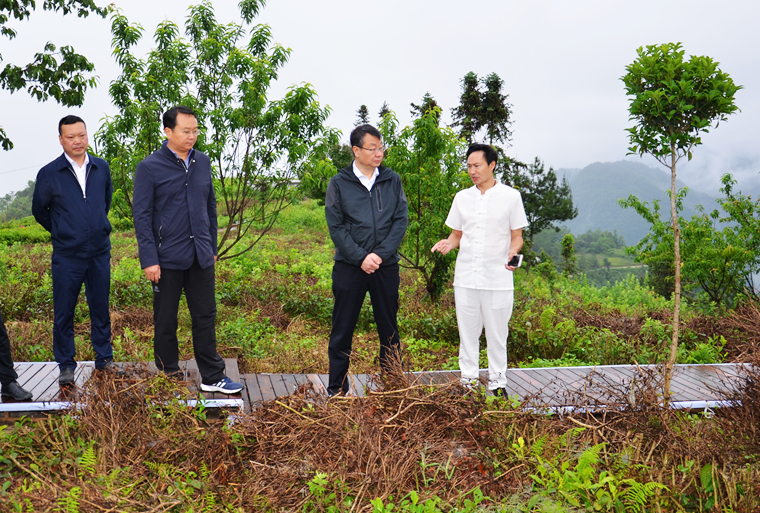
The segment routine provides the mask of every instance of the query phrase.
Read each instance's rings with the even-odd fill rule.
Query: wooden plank
[[[355,378],[361,391],[361,396],[365,396],[368,391],[372,389],[372,384],[367,374],[361,374],[359,375],[354,375],[354,379]]]
[[[264,400],[261,392],[259,387],[259,383],[256,374],[248,374],[243,376],[247,381],[247,388],[252,408],[256,407],[256,406],[261,404]]]
[[[293,374],[293,376],[295,380],[298,387],[299,388],[311,382],[309,380],[308,377],[304,374]]]
[[[524,373],[514,372],[519,369],[508,369],[507,374],[508,384],[514,388],[515,392],[521,399],[528,395],[533,394],[536,392],[535,388],[531,385],[530,381],[526,380]]]
[[[731,387],[731,383],[734,378],[730,377],[723,372],[723,370],[717,367],[704,365],[706,366],[694,366],[691,368],[687,369],[685,373],[702,383],[707,387],[718,390],[727,390]]]
[[[275,399],[276,395],[272,385],[272,382],[269,374],[257,374],[256,377],[258,381],[259,388],[263,401],[269,401]]]
[[[248,382],[246,375],[240,375],[240,382],[244,387],[241,393],[242,397],[244,403],[243,410],[249,412],[253,409],[252,402],[250,398]]]
[[[357,375],[350,374],[349,376],[351,384],[350,389],[351,393],[357,397],[365,397],[365,387],[363,383],[359,380]]]
[[[272,373],[274,374],[270,374],[270,377],[275,395],[279,398],[282,397],[286,397],[289,395],[289,391],[283,379],[283,374],[276,374]]]
[[[326,388],[324,384],[317,374],[307,374],[306,376],[312,384],[314,389],[314,392],[318,394],[326,394]]]
[[[185,376],[185,380],[189,382],[188,390],[193,394],[199,393],[199,387],[201,379],[200,373],[197,366],[197,362],[194,360],[188,360],[186,361],[180,361],[179,364],[180,370],[184,372]],[[205,399],[215,399],[214,393],[203,392],[202,394]]]
[[[225,366],[225,375],[233,381],[240,382],[240,377],[237,359],[229,358],[224,358]]]
[[[700,382],[693,376],[683,373],[681,369],[674,369],[671,387],[683,398],[678,400],[713,400],[717,399],[716,394],[712,392],[704,384]]]
[[[295,377],[295,375],[291,374],[282,374],[282,378],[288,392],[288,395],[295,393],[299,385]]]
[[[517,373],[522,373],[526,380],[535,388],[536,392],[549,387],[552,380],[552,377],[541,372],[537,369],[526,368],[514,371]]]

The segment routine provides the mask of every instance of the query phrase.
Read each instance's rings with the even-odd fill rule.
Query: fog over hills
[[[597,229],[616,231],[623,236],[627,245],[633,245],[649,232],[649,224],[632,209],[624,209],[617,203],[618,199],[626,199],[631,194],[650,204],[656,199],[660,200],[661,215],[665,219],[670,219],[670,209],[668,191],[670,187],[670,173],[664,168],[659,170],[640,163],[628,161],[595,163],[580,169],[557,169],[557,175],[567,177],[572,190],[574,203],[578,210],[578,217],[564,224],[576,235]],[[716,190],[714,196],[697,191],[690,187],[684,202],[684,210],[681,215],[688,218],[696,213],[695,206],[702,205],[707,212],[717,208],[716,200],[720,192]],[[677,185],[679,189],[688,186],[678,178]]]

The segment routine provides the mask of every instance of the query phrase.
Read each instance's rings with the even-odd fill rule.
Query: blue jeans
[[[113,352],[111,342],[111,326],[109,308],[110,282],[110,252],[86,258],[77,258],[58,255],[54,252],[52,258],[53,295],[54,311],[53,350],[56,361],[61,369],[68,368],[76,368],[77,364],[75,358],[76,354],[74,332],[74,321],[75,309],[82,285],[84,284],[86,298],[90,313],[92,346],[95,354],[95,366],[102,369],[108,361],[113,361]]]

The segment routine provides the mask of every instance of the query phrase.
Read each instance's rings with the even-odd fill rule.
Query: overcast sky
[[[270,97],[280,98],[290,85],[309,82],[333,112],[328,123],[343,131],[346,141],[360,105],[367,104],[373,120],[385,100],[396,113],[402,125],[410,123],[409,105],[430,91],[444,110],[444,121],[450,122],[450,108],[458,105],[461,78],[470,70],[482,77],[494,71],[502,78],[513,109],[513,142],[507,153],[524,161],[539,157],[554,168],[580,168],[592,163],[625,159],[627,150],[627,100],[620,79],[642,45],[681,41],[687,54],[711,56],[744,88],[736,96],[741,111],[706,137],[691,163],[679,169],[679,177],[696,188],[717,195],[719,175],[730,170],[736,174],[745,193],[760,182],[760,146],[757,141],[760,118],[760,29],[760,3],[753,1],[648,1],[626,2],[596,1],[492,1],[462,0],[357,2],[346,0],[270,0],[256,22],[270,24],[275,41],[293,50]],[[95,62],[100,87],[89,92],[82,109],[66,109],[53,102],[37,103],[21,91],[13,95],[0,91],[0,122],[15,144],[15,150],[0,153],[0,195],[24,188],[42,166],[62,153],[57,137],[57,120],[71,112],[86,119],[91,138],[104,115],[114,113],[108,97],[108,85],[120,72],[110,54],[110,21],[91,17],[85,20],[38,12],[27,22],[11,24],[20,31],[17,39],[0,38],[0,51],[5,63],[25,64],[48,40],[60,46],[68,43]],[[155,26],[165,18],[184,25],[189,0],[116,0],[116,4],[132,22],[139,22],[147,31],[140,51],[148,51]],[[219,22],[240,21],[234,0],[216,0],[214,4]]]

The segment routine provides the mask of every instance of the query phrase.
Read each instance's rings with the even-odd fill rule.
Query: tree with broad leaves
[[[744,269],[743,280],[743,289],[756,299],[760,299],[760,289],[754,280],[760,273],[760,251],[756,251],[760,246],[760,197],[753,201],[750,195],[745,196],[741,192],[735,190],[736,182],[730,174],[724,174],[721,180],[723,187],[721,191],[725,197],[718,200],[727,215],[720,220],[731,223],[723,230],[728,233],[726,237],[730,244],[736,247],[743,247],[750,250],[752,257]]]
[[[357,126],[369,123],[369,113],[368,109],[366,105],[361,105],[357,112],[357,119],[353,125]]]
[[[741,223],[754,217],[737,214],[750,212],[754,206],[751,199],[733,191],[732,187],[735,183],[730,174],[723,176],[724,187],[720,190],[727,196],[718,200],[727,216],[723,218],[717,208],[708,214],[699,204],[696,213],[691,219],[677,218],[681,230],[682,292],[704,293],[718,306],[731,306],[745,289],[752,294],[756,293],[752,284],[752,276],[758,269],[757,242],[760,237],[760,226],[746,231]],[[627,252],[650,268],[648,275],[649,284],[659,293],[669,298],[674,293],[674,240],[671,222],[662,220],[660,213],[660,201],[654,200],[651,210],[648,204],[631,195],[627,200],[618,200],[622,207],[632,208],[651,224],[650,232],[634,246],[628,248]],[[688,190],[680,189],[676,199],[676,211],[680,213],[683,209],[683,202]]]
[[[727,120],[727,116],[738,110],[733,98],[740,89],[729,76],[718,68],[718,63],[708,56],[692,56],[686,61],[680,42],[641,47],[637,50],[638,58],[626,68],[627,72],[622,78],[629,101],[630,120],[636,125],[628,129],[630,142],[629,154],[650,154],[671,171],[671,187],[670,192],[671,216],[674,244],[674,294],[673,333],[670,348],[670,355],[665,369],[664,392],[664,402],[669,401],[672,372],[677,353],[680,322],[681,278],[680,231],[677,212],[676,165],[683,156],[691,159],[693,149],[702,143],[701,135],[707,133],[712,124]]]
[[[96,78],[93,74],[94,65],[70,46],[57,47],[51,42],[47,42],[42,52],[36,53],[32,62],[21,66],[10,63],[0,68],[0,89],[8,90],[11,94],[25,88],[28,94],[39,101],[46,101],[51,98],[60,104],[69,107],[83,105],[86,90],[96,86]],[[32,12],[37,8],[35,0],[1,0],[0,5],[0,35],[12,39],[17,36],[17,31],[7,24],[12,18],[21,21],[30,19]],[[64,15],[75,13],[80,17],[86,17],[92,13],[102,17],[107,15],[109,8],[98,7],[93,0],[44,0],[41,7],[46,11],[60,12]],[[0,146],[6,151],[13,149],[13,143],[1,126],[0,128]]]
[[[103,157],[110,162],[116,193],[113,207],[123,216],[131,219],[131,194],[136,164],[161,146],[163,139],[160,123],[162,113],[173,105],[183,104],[195,109],[202,131],[195,146],[211,158],[217,198],[224,205],[219,214],[229,219],[219,238],[219,259],[232,258],[248,251],[271,229],[279,213],[289,204],[294,191],[291,182],[316,153],[338,143],[338,132],[324,126],[330,109],[320,105],[315,92],[309,84],[291,87],[281,100],[268,100],[269,88],[289,56],[289,50],[273,43],[270,28],[265,25],[252,26],[249,33],[241,24],[218,24],[210,1],[190,7],[185,26],[186,40],[180,36],[178,26],[170,21],[161,22],[154,36],[156,46],[143,60],[134,55],[132,49],[142,37],[143,28],[132,24],[119,12],[112,17],[113,53],[123,72],[110,86],[110,95],[120,114],[106,118],[96,135]],[[244,22],[249,26],[264,4],[264,0],[244,0],[239,4]]]
[[[432,301],[437,301],[449,277],[455,258],[453,252],[445,256],[437,252],[431,253],[430,248],[442,238],[448,236],[450,230],[444,225],[455,193],[468,186],[471,181],[461,166],[464,160],[465,144],[450,128],[439,126],[440,108],[434,107],[415,120],[412,125],[396,133],[396,118],[392,114],[385,117],[380,127],[387,150],[385,164],[400,175],[408,201],[409,224],[405,238],[399,250],[401,267],[418,270],[424,279],[427,292]]]

